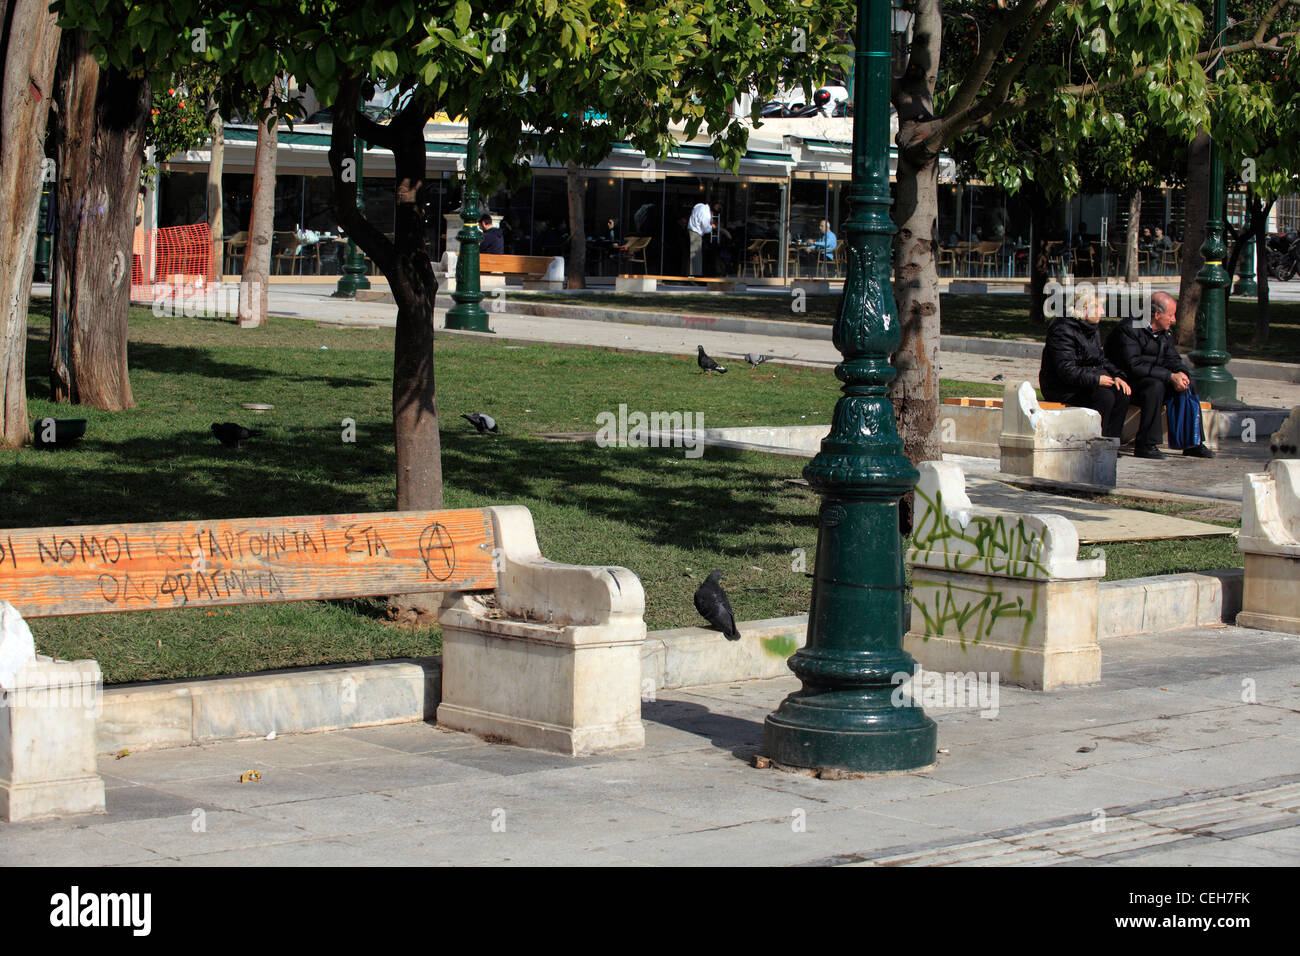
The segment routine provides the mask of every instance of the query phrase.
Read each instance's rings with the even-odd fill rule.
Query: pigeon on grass
[[[712,371],[717,371],[721,373],[726,373],[727,369],[719,364],[706,354],[703,346],[698,346],[698,352],[697,361],[700,368],[706,374]]]
[[[226,447],[242,448],[242,442],[252,437],[257,437],[263,433],[259,430],[252,430],[233,422],[213,423],[211,427],[212,434]]]
[[[497,422],[491,416],[481,413],[463,414],[460,415],[474,426],[479,434],[484,434],[491,433],[495,434],[499,433]]]
[[[744,357],[751,367],[756,368],[763,363],[769,360],[772,357],[764,354],[746,353]]]
[[[733,612],[726,593],[720,585],[721,570],[713,570],[694,594],[694,604],[698,612],[722,632],[728,640],[739,640],[741,636],[736,626]]]

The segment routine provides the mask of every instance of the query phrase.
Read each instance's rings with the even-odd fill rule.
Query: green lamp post
[[[480,271],[479,248],[481,240],[479,199],[476,182],[478,167],[478,134],[471,119],[467,131],[467,144],[465,192],[461,210],[462,226],[456,237],[460,244],[456,267],[456,287],[451,295],[456,304],[446,311],[445,327],[449,329],[490,332],[487,313],[479,304],[484,297],[480,287]]]
[[[1203,289],[1196,321],[1196,347],[1189,355],[1195,369],[1190,373],[1193,384],[1200,398],[1208,401],[1234,403],[1237,399],[1237,382],[1225,367],[1230,358],[1226,348],[1226,309],[1227,287],[1232,280],[1223,265],[1226,254],[1223,217],[1224,197],[1222,156],[1218,145],[1211,141],[1210,166],[1210,191],[1204,243],[1201,248],[1205,263],[1197,275],[1197,281]],[[1226,0],[1214,0],[1214,38],[1217,45],[1226,28]],[[1221,64],[1221,55],[1211,67],[1210,76],[1212,81],[1217,77]]]
[[[37,240],[34,265],[34,280],[40,282],[50,281],[50,259],[52,240],[51,234],[47,229],[49,218],[49,206],[51,199],[49,184],[44,184],[42,188],[39,206]]]
[[[1232,290],[1233,295],[1244,297],[1253,297],[1258,295],[1258,286],[1255,280],[1255,239],[1252,235],[1246,241],[1241,253],[1238,269],[1238,279]]]
[[[354,298],[357,291],[370,289],[371,285],[366,276],[365,258],[351,237],[349,237],[342,270],[333,297]],[[363,175],[364,143],[359,137],[354,140],[354,154],[356,162],[356,180],[357,184],[356,205],[359,214],[364,215],[365,208],[363,190]]]
[[[764,753],[778,768],[849,773],[881,773],[924,769],[936,762],[937,726],[918,706],[894,706],[892,696],[902,678],[915,672],[916,661],[902,649],[905,581],[899,519],[900,499],[912,489],[919,475],[904,454],[888,392],[896,373],[889,360],[901,341],[901,331],[890,279],[892,234],[889,162],[892,11],[888,0],[858,0],[852,181],[848,193],[852,213],[845,226],[848,238],[848,273],[833,330],[833,342],[844,358],[834,371],[843,384],[830,432],[803,475],[822,498],[807,642],[788,662],[803,685],[766,718]]]

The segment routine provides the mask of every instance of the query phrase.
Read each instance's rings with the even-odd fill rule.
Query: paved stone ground
[[[1102,684],[1046,694],[1001,686],[996,716],[983,717],[976,708],[926,708],[939,724],[940,762],[926,773],[832,781],[752,768],[749,759],[761,748],[763,719],[797,683],[793,678],[714,685],[673,692],[643,706],[648,742],[644,750],[576,759],[494,744],[420,723],[132,754],[100,761],[108,787],[108,813],[50,822],[0,825],[0,865],[129,865],[634,864],[758,864],[1297,865],[1300,850],[1300,638],[1224,627],[1106,642]],[[239,784],[240,773],[260,770],[261,782]],[[1258,703],[1243,703],[1244,688],[1252,689]]]

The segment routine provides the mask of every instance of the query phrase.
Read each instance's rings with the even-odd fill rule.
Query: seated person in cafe
[[[1075,292],[1073,313],[1056,317],[1048,330],[1040,370],[1040,386],[1044,400],[1095,409],[1102,416],[1102,436],[1120,438],[1132,391],[1120,368],[1108,359],[1103,350],[1099,324],[1104,310],[1093,286],[1084,284]]]
[[[504,253],[504,237],[500,228],[494,227],[491,215],[485,213],[480,220],[483,231],[479,250],[481,254],[498,255]]]
[[[822,236],[817,240],[808,242],[803,245],[804,252],[816,252],[820,258],[830,262],[834,257],[834,250],[837,244],[837,237],[829,228],[827,220],[822,219],[819,224],[819,230]]]
[[[1176,320],[1177,302],[1169,293],[1157,292],[1151,298],[1152,315],[1149,322],[1141,318],[1126,317],[1108,335],[1105,344],[1106,357],[1120,369],[1133,388],[1132,402],[1141,407],[1141,417],[1135,445],[1135,457],[1160,459],[1165,456],[1157,447],[1162,441],[1162,413],[1168,399],[1191,388],[1191,381],[1175,343],[1171,330]],[[1202,441],[1183,450],[1184,456],[1210,458],[1215,455]]]

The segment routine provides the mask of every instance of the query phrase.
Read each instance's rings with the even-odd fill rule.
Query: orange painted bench
[[[24,617],[33,617],[380,596],[403,593],[491,590],[497,586],[493,555],[496,544],[490,515],[482,509],[192,521],[0,530],[0,597],[12,603]]]

